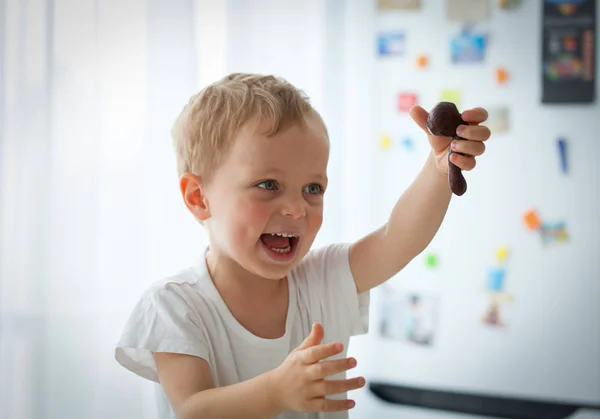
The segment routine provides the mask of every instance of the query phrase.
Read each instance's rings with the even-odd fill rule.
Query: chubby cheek
[[[312,208],[308,211],[307,216],[307,232],[311,237],[313,240],[321,227],[323,220],[323,210],[321,206],[316,208]]]
[[[261,234],[263,233],[272,215],[272,209],[268,204],[251,200],[245,200],[244,202],[240,202],[238,208],[235,213],[235,217],[230,217],[236,221],[231,225],[234,228],[233,235],[237,243],[251,244],[259,239]]]
[[[317,233],[321,226],[323,221],[323,213],[322,208],[318,210],[315,210],[311,217],[310,216],[309,225],[309,229],[315,234]]]

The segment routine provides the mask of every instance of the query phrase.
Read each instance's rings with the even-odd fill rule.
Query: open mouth
[[[260,238],[262,243],[271,251],[280,255],[285,255],[292,254],[296,247],[299,240],[299,238],[297,235],[284,233],[268,233],[266,234],[262,234]]]

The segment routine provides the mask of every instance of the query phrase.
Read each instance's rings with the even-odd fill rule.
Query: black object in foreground
[[[369,386],[370,391],[383,400],[391,403],[437,410],[498,418],[525,419],[566,419],[579,409],[596,409],[600,410],[600,406],[586,406],[570,403],[566,403],[524,399],[486,395],[453,392],[442,390],[427,389],[373,382]]]

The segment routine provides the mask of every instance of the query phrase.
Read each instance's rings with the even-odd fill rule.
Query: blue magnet
[[[559,138],[557,142],[560,157],[561,169],[563,173],[567,173],[567,152],[566,148],[567,148],[566,140],[562,138]]]
[[[488,276],[488,280],[487,285],[489,291],[500,292],[504,288],[505,269],[496,267],[489,269]]]

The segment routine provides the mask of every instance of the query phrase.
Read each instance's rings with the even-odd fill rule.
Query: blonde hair
[[[244,124],[255,118],[260,121],[267,120],[273,124],[265,135],[273,135],[288,124],[295,123],[304,123],[305,114],[312,112],[316,113],[310,104],[309,99],[304,92],[296,88],[284,79],[256,74],[233,73],[210,85],[191,97],[173,126],[172,134],[179,176],[188,172],[208,179],[229,150],[236,134]]]

